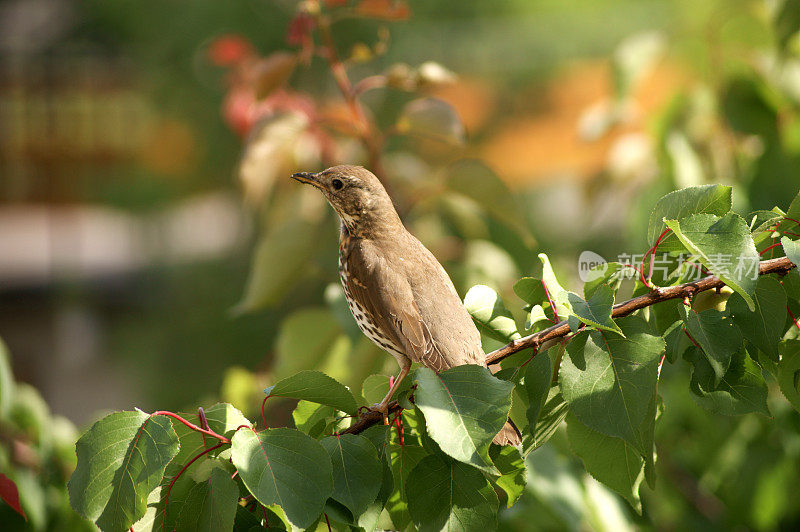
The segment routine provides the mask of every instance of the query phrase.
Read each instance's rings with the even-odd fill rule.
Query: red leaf
[[[291,21],[288,28],[286,40],[289,45],[295,46],[302,45],[310,39],[310,34],[316,25],[315,19],[307,13],[300,12]]]
[[[228,66],[237,63],[252,53],[252,48],[249,42],[245,39],[237,35],[224,35],[214,40],[210,45],[208,49],[208,55],[211,62],[218,66]]]
[[[4,474],[0,473],[0,497],[27,521],[27,517],[22,507],[21,509],[18,491],[16,484]]]
[[[405,2],[398,0],[362,0],[356,7],[356,13],[362,16],[388,20],[405,20],[409,18],[410,14],[410,10],[408,6]]]

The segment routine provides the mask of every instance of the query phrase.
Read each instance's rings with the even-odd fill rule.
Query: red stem
[[[644,255],[642,259],[639,272],[642,281],[645,286],[652,286],[650,281],[653,273],[655,253],[661,241],[671,230],[667,227],[657,239],[654,245]],[[644,277],[644,265],[648,255],[651,255],[649,272],[646,280]]]
[[[795,325],[798,329],[800,332],[800,325],[795,317],[789,308],[788,304],[787,306],[787,311],[788,313]]]
[[[265,415],[265,404],[270,395],[266,395],[263,401],[262,402],[261,409],[262,419],[264,426],[264,430],[265,428],[266,430],[267,426]]]
[[[544,280],[542,278],[541,282],[552,311],[554,318],[550,318],[550,322],[557,323],[560,319],[555,306],[550,296],[548,289]]]
[[[324,514],[326,522],[328,529],[329,532],[331,532],[331,526],[327,513]]]
[[[776,243],[771,245],[767,247],[759,253],[760,256],[767,252],[768,251],[782,244],[779,242]]]
[[[219,440],[223,443],[230,443],[230,439],[218,434],[212,430],[206,430],[188,421],[175,413],[167,411],[155,411],[150,417],[160,415],[171,417],[179,421],[188,427],[193,430],[213,437]]]

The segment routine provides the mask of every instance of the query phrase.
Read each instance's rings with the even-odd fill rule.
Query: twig
[[[638,310],[666,300],[690,297],[697,293],[721,287],[725,285],[724,281],[715,276],[708,276],[700,280],[669,287],[660,287],[649,293],[618,304],[613,307],[612,318],[624,317]],[[570,332],[569,326],[566,320],[558,323],[544,330],[513,341],[501,348],[488,354],[486,358],[486,365],[496,363],[520,351],[530,348],[536,350],[546,342],[564,336]],[[788,258],[782,257],[775,259],[761,261],[759,267],[759,276],[771,273],[785,273],[796,267]]]

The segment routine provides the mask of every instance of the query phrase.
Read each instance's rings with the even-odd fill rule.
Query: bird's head
[[[370,171],[360,166],[338,165],[317,173],[303,172],[295,173],[291,177],[300,182],[312,185],[320,190],[331,205],[350,234],[357,235],[386,229],[400,222],[390,197],[378,178]]]

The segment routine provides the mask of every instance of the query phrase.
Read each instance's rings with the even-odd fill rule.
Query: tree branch
[[[612,318],[617,318],[629,315],[638,310],[667,300],[691,297],[700,292],[711,290],[725,286],[724,280],[712,275],[696,281],[668,287],[660,287],[646,294],[615,305],[612,311]],[[486,358],[487,365],[496,363],[524,349],[532,348],[535,355],[544,343],[563,337],[571,332],[566,319],[544,330],[513,341],[501,348],[488,354]],[[761,261],[759,267],[759,275],[764,275],[772,273],[785,274],[796,267],[786,256],[775,259]],[[383,415],[379,412],[370,411],[361,416],[357,422],[342,433],[358,434],[370,427],[383,421]],[[396,400],[389,404],[389,413],[395,412],[401,408]]]
[[[723,287],[725,283],[719,278],[712,275],[696,281],[668,287],[660,287],[649,293],[615,305],[612,311],[612,318],[624,317],[638,310],[667,300],[690,297],[700,292]],[[533,348],[535,353],[545,342],[566,336],[570,331],[567,321],[564,320],[544,330],[513,341],[501,348],[488,354],[486,358],[486,365],[496,363],[518,352],[528,348]],[[771,273],[786,273],[796,266],[785,257],[761,261],[759,267],[759,276]]]

